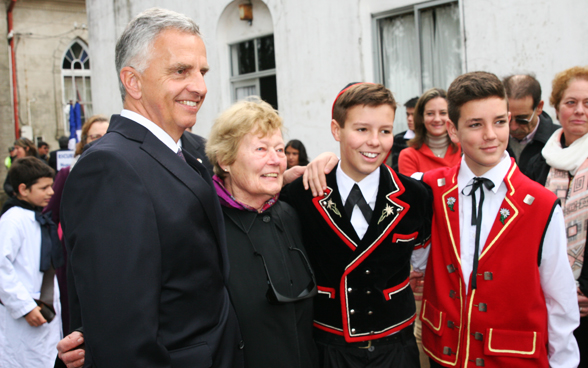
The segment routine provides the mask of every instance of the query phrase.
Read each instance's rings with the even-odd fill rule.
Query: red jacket
[[[522,174],[513,162],[503,181],[507,187],[507,193],[480,256],[477,274],[477,290],[465,290],[460,262],[459,196],[457,182],[457,176],[460,166],[435,170],[424,175],[424,181],[431,186],[434,194],[434,208],[431,252],[427,265],[421,318],[423,325],[422,338],[424,349],[431,358],[443,366],[452,367],[549,367],[547,352],[548,348],[547,311],[538,268],[541,252],[543,235],[557,201],[554,195]],[[508,216],[501,218],[502,209],[508,210]]]
[[[419,150],[409,147],[401,151],[398,161],[398,172],[405,175],[409,176],[416,172],[427,172],[434,169],[445,167],[452,167],[460,163],[461,157],[461,149],[459,143],[455,153],[451,146],[449,146],[444,157],[437,157],[426,144],[423,144]]]

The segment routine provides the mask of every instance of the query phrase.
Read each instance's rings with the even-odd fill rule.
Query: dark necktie
[[[62,247],[57,232],[57,227],[51,219],[51,214],[49,213],[42,214],[36,211],[35,216],[36,221],[39,222],[41,229],[41,254],[40,271],[44,272],[50,269],[50,267],[57,268],[61,267],[64,263],[64,257]]]
[[[465,192],[467,187],[461,192],[472,197],[472,216],[471,225],[476,225],[475,246],[471,282],[472,290],[477,288],[477,273],[479,253],[479,248],[482,219],[482,207],[484,200],[484,191],[483,186],[490,190],[494,187],[494,183],[488,179],[480,177],[475,177],[471,186],[471,190],[468,195]],[[478,189],[480,190],[480,201],[478,206],[475,194]]]
[[[185,163],[186,161],[184,154],[183,156],[182,150],[180,147],[177,152],[177,154]]]
[[[344,207],[350,219],[355,205],[359,205],[358,206],[367,222],[369,225],[372,215],[372,210],[365,200],[358,185],[355,183],[348,197]]]

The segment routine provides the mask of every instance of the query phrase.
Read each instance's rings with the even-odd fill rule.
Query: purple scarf
[[[215,174],[212,179],[221,205],[227,207],[234,208],[240,210],[256,212],[262,213],[268,209],[275,204],[279,197],[279,193],[270,199],[263,205],[262,209],[258,211],[258,210],[246,204],[239,202],[229,193],[225,187],[222,179]]]

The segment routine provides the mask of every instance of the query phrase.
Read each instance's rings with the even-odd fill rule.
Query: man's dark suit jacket
[[[225,282],[228,276],[228,262],[222,212],[209,173],[192,153],[202,152],[203,144],[188,133],[182,137],[186,163],[144,127],[127,119],[114,114],[107,134],[84,153],[70,174],[64,190],[61,214],[67,249],[69,254],[68,271],[72,330],[83,325],[86,348],[86,367],[242,367],[242,344],[235,314],[230,302]]]
[[[526,145],[517,161],[517,164],[522,173],[529,176],[529,163],[533,157],[540,154],[547,141],[555,131],[561,127],[553,123],[549,115],[544,111],[539,116],[540,122],[532,141]],[[514,153],[510,146],[510,140],[515,139],[511,137],[509,139],[509,144],[507,151],[511,157],[515,157]]]

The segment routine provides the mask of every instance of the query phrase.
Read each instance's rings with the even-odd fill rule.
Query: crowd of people
[[[5,164],[10,168],[3,188],[9,196],[0,219],[0,367],[307,367],[588,367],[588,269],[583,267],[588,231],[588,67],[572,67],[555,75],[549,102],[556,112],[556,125],[545,111],[539,82],[532,75],[512,75],[501,80],[487,72],[468,72],[453,80],[447,91],[435,87],[405,102],[409,130],[393,136],[397,103],[391,91],[379,83],[350,83],[333,99],[331,133],[341,149],[338,154],[325,152],[311,162],[300,140],[283,141],[283,120],[270,104],[255,98],[239,101],[218,116],[207,140],[189,132],[207,93],[204,77],[209,68],[198,26],[184,15],[153,7],[132,19],[115,45],[123,110],[119,115],[91,117],[84,125],[72,165],[57,171],[48,164],[54,156],[46,143],[17,139]]]

